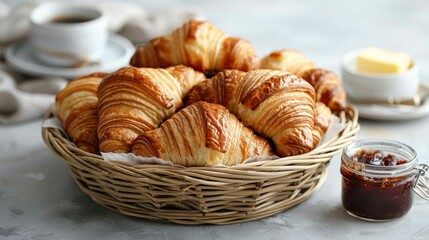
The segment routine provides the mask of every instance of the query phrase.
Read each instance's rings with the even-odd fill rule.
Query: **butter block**
[[[358,71],[369,73],[400,73],[408,70],[411,64],[411,59],[406,53],[400,52],[393,52],[373,47],[369,47],[360,51],[357,56],[356,63],[356,67]]]

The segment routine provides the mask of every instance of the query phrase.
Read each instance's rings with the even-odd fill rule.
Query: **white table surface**
[[[11,240],[26,239],[37,240],[66,239],[290,239],[402,239],[429,240],[429,203],[416,196],[413,207],[407,215],[395,221],[375,223],[358,220],[347,215],[341,204],[341,176],[339,172],[340,161],[339,154],[332,159],[327,180],[319,190],[303,203],[287,211],[265,219],[246,223],[223,226],[185,226],[167,223],[160,223],[124,216],[99,206],[79,190],[73,181],[64,162],[56,158],[45,145],[41,137],[41,118],[33,121],[11,125],[0,125],[0,239]],[[303,52],[320,66],[339,72],[339,58],[347,51],[372,45],[389,49],[406,51],[422,64],[423,81],[428,81],[429,75],[429,1],[375,1],[369,0],[352,2],[339,0],[331,1],[243,1],[176,1],[142,2],[142,6],[152,9],[175,6],[182,4],[200,6],[210,21],[229,34],[251,40],[261,57],[274,49],[293,48]],[[360,120],[361,128],[357,138],[385,138],[401,141],[410,145],[418,152],[420,162],[429,164],[429,116],[415,120],[388,122]]]

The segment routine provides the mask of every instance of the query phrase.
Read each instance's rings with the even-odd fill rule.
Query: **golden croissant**
[[[157,128],[159,124],[174,114],[183,104],[182,99],[194,85],[206,78],[203,74],[195,71],[191,68],[183,66],[176,66],[165,69],[157,68],[145,68],[125,67],[105,77],[98,88],[98,113],[99,117],[98,134],[100,145],[100,151],[105,152],[114,152],[118,153],[129,152],[133,141],[141,134],[147,131]]]
[[[320,102],[316,102],[315,107],[315,125],[313,131],[313,137],[314,143],[313,147],[316,147],[318,143],[320,143],[321,140],[327,131],[331,123],[331,119],[332,113],[330,109],[324,103]]]
[[[165,160],[169,160],[176,164],[191,167],[197,166],[234,165],[238,164],[249,158],[256,156],[265,156],[274,155],[268,141],[254,134],[252,130],[246,127],[232,114],[224,107],[220,105],[200,101],[181,110],[166,121],[158,128],[140,135],[135,141],[132,147],[132,151],[136,156],[150,157],[154,156]]]
[[[327,106],[333,111],[336,112],[343,111],[346,107],[347,104],[346,99],[346,93],[343,87],[340,79],[337,74],[331,71],[319,68],[314,68],[316,69],[311,69],[305,72],[301,77],[307,81],[315,88],[316,94],[316,101],[322,102]]]
[[[346,106],[346,93],[342,86],[342,83],[339,77],[334,73],[330,71],[318,68],[316,66],[313,62],[301,53],[294,50],[283,50],[279,51],[275,51],[265,57],[261,61],[261,68],[268,69],[286,71],[303,78],[311,84],[315,88],[316,94],[316,100],[325,103],[332,111],[337,112],[344,110]]]
[[[316,64],[309,59],[298,51],[289,49],[284,50],[276,51],[270,53],[267,57],[262,58],[261,63],[261,69],[267,69],[285,71],[295,75],[300,76],[307,70],[315,68]]]
[[[94,154],[99,152],[98,147],[97,127],[98,123],[97,106],[97,89],[99,85],[106,73],[93,73],[70,81],[66,87],[57,94],[56,99],[56,115],[63,123],[65,131],[78,148]]]
[[[232,38],[208,22],[204,21],[191,20],[174,31],[170,35],[157,38],[154,39],[144,46],[138,47],[131,59],[130,64],[137,67],[167,67],[182,64],[206,73],[215,72],[226,69],[237,69],[245,71],[259,68],[260,61],[253,47],[248,41],[238,38]]]
[[[245,125],[250,127],[257,133],[272,140],[275,145],[276,151],[282,156],[286,156],[295,155],[307,152],[314,148],[317,143],[313,136],[315,127],[315,92],[313,87],[303,79],[289,73],[280,71],[259,69],[250,71],[246,73],[235,70],[226,70],[217,74],[212,78],[199,84],[193,88],[189,94],[188,105],[200,101],[208,101],[220,104],[224,106],[237,116]]]

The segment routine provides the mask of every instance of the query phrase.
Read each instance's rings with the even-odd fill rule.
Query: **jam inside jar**
[[[360,140],[351,144],[344,149],[341,159],[342,189],[342,202],[344,207],[349,214],[355,217],[366,220],[375,221],[384,221],[398,218],[406,214],[410,209],[413,203],[413,188],[420,173],[416,169],[418,160],[416,152],[410,147],[404,144],[398,142],[387,140]]]

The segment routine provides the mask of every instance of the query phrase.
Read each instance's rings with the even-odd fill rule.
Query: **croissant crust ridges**
[[[314,89],[305,81],[291,74],[279,71],[261,70],[256,70],[248,73],[243,81],[249,84],[243,84],[240,103],[237,114],[247,126],[251,126],[254,130],[262,135],[272,139],[276,146],[276,150],[283,156],[294,155],[301,153],[307,152],[312,149],[313,141],[310,130],[314,128]],[[284,147],[288,145],[299,149],[292,152],[292,148]],[[285,129],[295,129],[299,129],[295,132],[285,131]]]
[[[173,77],[177,79],[180,86],[181,94],[182,96],[186,96],[188,93],[193,87],[201,82],[206,79],[205,75],[202,72],[196,71],[192,68],[182,65],[176,65],[178,66],[174,66],[166,68],[166,69]]]
[[[206,101],[212,103],[219,104],[229,109],[232,113],[234,108],[237,104],[234,100],[233,96],[235,95],[237,90],[238,84],[242,79],[246,73],[239,70],[225,70],[220,72],[211,79],[208,79],[195,86],[189,93],[186,103],[186,105],[189,105],[199,101]]]
[[[55,103],[57,116],[63,124],[66,132],[76,146],[83,150],[94,154],[98,153],[98,146],[97,127],[98,123],[97,104],[98,98],[97,100],[96,92],[99,85],[106,73],[97,72],[74,79],[68,83],[66,87],[57,94]]]
[[[322,138],[327,131],[332,121],[331,117],[332,113],[329,107],[327,107],[324,103],[320,102],[317,102],[315,108],[315,125],[313,131],[313,139],[315,139],[315,142],[313,148],[315,148]]]
[[[334,112],[342,112],[346,107],[346,93],[342,86],[341,79],[336,74],[331,71],[319,68],[309,59],[301,53],[299,51],[286,49],[287,50],[274,51],[261,60],[261,68],[286,71],[301,77],[310,83],[316,89],[316,101],[320,101],[324,103]]]
[[[78,108],[71,110],[69,116],[65,120],[63,124],[65,130],[78,148],[91,153],[98,153],[98,146],[97,129],[98,123],[97,106],[97,102],[91,102],[87,103],[80,108]]]
[[[150,131],[137,138],[133,146],[133,151],[136,155],[147,156],[154,154],[158,157],[168,159],[177,164],[190,166],[234,165],[243,161],[249,157],[255,156],[259,154],[266,155],[272,155],[272,150],[269,144],[266,140],[255,135],[252,130],[244,126],[233,114],[229,113],[227,109],[222,106],[205,102],[198,102],[183,109],[174,115],[160,126],[160,128]],[[203,126],[200,128],[196,128],[192,126]]]
[[[237,38],[232,38],[208,22],[202,22],[195,20],[190,21],[174,31],[169,35],[154,39],[144,46],[138,47],[131,59],[130,64],[137,67],[167,67],[180,64],[192,67],[197,70],[207,73],[220,71],[226,69],[237,69],[246,71],[259,68],[260,62],[255,50],[251,44],[245,40]]]
[[[312,100],[306,94],[300,99],[305,99],[306,96],[308,100],[299,100],[294,103],[295,106],[286,106],[280,98],[274,98],[264,102],[256,109],[252,110],[240,104],[238,116],[253,116],[255,117],[242,117],[242,120],[245,125],[250,126],[258,133],[273,140],[276,147],[276,151],[282,156],[296,155],[310,151],[313,147],[313,138],[311,134],[312,129],[314,129],[314,114]],[[296,150],[291,150],[294,148],[299,148]]]
[[[171,108],[171,102],[174,97],[181,98],[180,91],[180,86],[175,78],[164,69],[154,69],[146,68],[142,69],[131,67],[127,67],[119,70],[110,75],[103,80],[98,89],[98,96],[101,100],[103,96],[107,98],[111,97],[108,93],[117,90],[122,91],[130,91],[134,90],[132,94],[140,96],[149,95],[151,99],[155,99],[157,103],[161,104],[166,108]],[[113,87],[105,87],[105,85],[118,85]],[[122,88],[117,87],[122,85],[127,85]],[[158,80],[163,78],[163,81]]]
[[[341,80],[338,75],[331,71],[324,69],[319,68],[315,68],[309,70],[304,73],[302,77],[313,85],[316,90],[317,95],[316,98],[318,101],[322,102],[332,110],[332,111],[337,112],[343,111],[346,107],[346,93],[341,84]]]
[[[312,131],[315,127],[315,92],[313,87],[306,81],[296,76],[286,72],[260,69],[251,71],[246,73],[240,72],[234,72],[227,70],[219,73],[210,80],[204,82],[196,86],[190,93],[189,104],[198,101],[214,101],[214,103],[221,104],[225,106],[243,122],[246,126],[250,127],[257,133],[272,140],[276,147],[276,151],[282,156],[294,155],[310,151],[316,143],[319,138],[313,139]],[[236,82],[226,90],[226,83],[235,78]],[[236,78],[231,77],[234,74],[239,76]]]
[[[300,52],[296,50],[290,49],[285,49],[283,50],[275,51],[271,53],[265,57],[261,60],[261,68],[268,69],[285,71],[298,76],[302,76],[303,73],[308,70],[316,67],[316,64],[306,57]]]
[[[103,79],[98,90],[99,103],[98,108],[99,121],[98,130],[98,134],[100,141],[100,149],[104,152],[129,152],[133,142],[138,136],[147,131],[157,128],[159,124],[174,114],[183,104],[182,100],[185,94],[196,84],[203,80],[204,76],[200,73],[196,72],[191,68],[183,66],[175,66],[167,69],[126,67],[111,74]]]
[[[101,79],[93,78],[94,77],[88,78],[83,77],[73,80],[67,84],[67,86],[56,95],[55,108],[57,117],[62,121],[67,118],[67,116],[72,109],[78,108],[83,105],[89,102],[97,101],[96,92]]]

